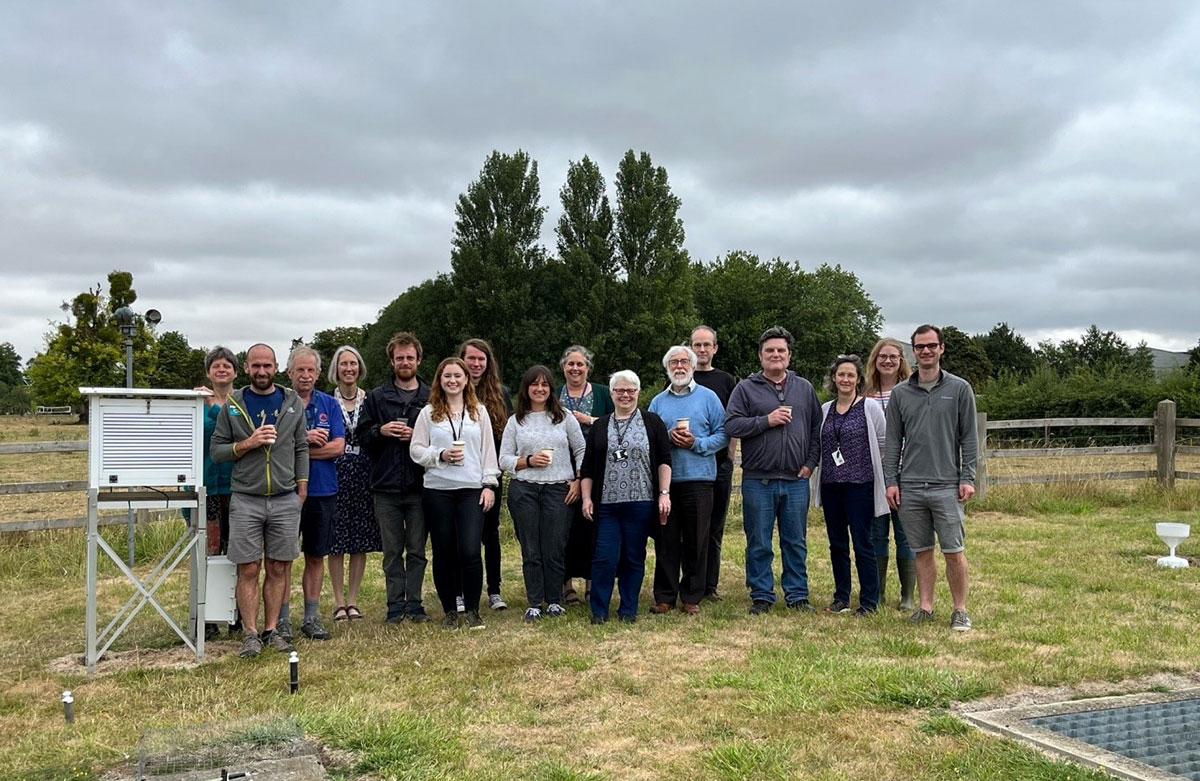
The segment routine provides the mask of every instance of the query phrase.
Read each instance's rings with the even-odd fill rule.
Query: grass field
[[[1152,559],[1164,551],[1151,526],[1154,520],[1200,521],[1200,489],[1186,484],[1169,494],[1151,486],[1059,485],[998,487],[968,514],[974,631],[961,636],[948,631],[948,592],[939,584],[937,626],[913,628],[890,607],[871,620],[776,611],[760,619],[747,616],[739,513],[733,508],[722,573],[724,599],[697,618],[641,616],[637,624],[591,627],[583,610],[530,627],[520,622],[524,602],[517,547],[505,520],[504,594],[513,609],[489,615],[483,633],[447,632],[430,625],[384,626],[379,558],[372,555],[361,601],[367,620],[337,627],[332,642],[300,642],[302,692],[288,696],[286,659],[269,651],[251,662],[235,657],[236,640],[217,641],[203,665],[171,667],[160,662],[179,658],[166,625],[144,610],[117,647],[148,649],[140,662],[89,678],[65,656],[82,653],[84,612],[83,534],[75,531],[0,537],[0,583],[4,617],[0,645],[0,769],[0,775],[49,779],[97,777],[136,754],[139,736],[150,730],[273,714],[294,716],[308,735],[322,744],[335,778],[729,779],[1098,779],[1102,776],[977,731],[952,715],[953,704],[1043,687],[1090,683],[1116,690],[1126,680],[1163,672],[1188,674],[1200,669],[1200,648],[1191,629],[1200,606],[1200,570],[1159,570]],[[809,574],[814,603],[823,604],[832,596],[828,549],[818,511],[809,523]],[[142,530],[138,549],[144,558],[164,549],[179,524],[157,522]],[[110,615],[129,593],[107,569],[101,613]],[[19,478],[0,460],[0,481],[47,479],[66,467],[31,467]],[[74,690],[78,717],[75,725],[64,724],[58,698],[64,688]],[[169,582],[166,601],[184,611],[185,582]],[[0,426],[1,441],[27,440],[28,432]],[[61,433],[41,425],[37,439]],[[123,529],[105,530],[119,543]],[[888,599],[895,600],[894,566]]]

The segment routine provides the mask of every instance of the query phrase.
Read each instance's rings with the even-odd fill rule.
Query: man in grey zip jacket
[[[809,477],[819,461],[821,408],[812,385],[789,369],[794,339],[786,329],[776,326],[761,334],[758,353],[763,370],[738,384],[729,398],[725,422],[725,433],[742,441],[742,488],[744,525],[747,538],[746,579],[752,598],[751,614],[767,613],[776,599],[772,566],[772,535],[777,518],[783,567],[781,582],[787,607],[811,612],[806,567],[806,528],[809,499]]]
[[[886,413],[887,431],[883,460],[883,468],[889,504],[899,512],[900,521],[916,558],[919,609],[909,618],[914,624],[932,620],[937,567],[934,551],[935,534],[946,562],[946,574],[953,602],[950,626],[956,631],[969,631],[972,625],[966,610],[968,585],[963,504],[974,494],[975,467],[977,455],[976,406],[973,390],[965,380],[941,369],[939,361],[945,349],[940,329],[931,325],[918,326],[911,339],[918,369],[908,380],[893,387]]]
[[[244,368],[252,386],[234,391],[220,412],[211,441],[211,456],[215,462],[234,462],[231,483],[229,559],[237,565],[237,602],[245,632],[241,656],[256,656],[265,643],[280,651],[294,650],[286,639],[274,631],[287,587],[286,577],[288,563],[299,556],[298,537],[301,507],[307,492],[309,456],[304,407],[293,390],[275,386],[273,379],[278,368],[272,347],[259,343],[248,350]],[[266,558],[266,575],[261,589],[264,608],[264,629],[261,638],[257,630],[260,560]]]

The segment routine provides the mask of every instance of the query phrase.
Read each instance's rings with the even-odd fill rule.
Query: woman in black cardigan
[[[595,524],[596,539],[592,562],[592,586],[590,600],[593,625],[607,622],[615,577],[620,593],[619,620],[630,623],[636,620],[639,595],[644,578],[647,540],[654,522],[665,523],[670,512],[671,448],[665,424],[657,415],[636,409],[641,381],[634,372],[625,370],[613,374],[609,383],[616,411],[598,419],[589,431],[582,469],[582,508],[584,516]]]

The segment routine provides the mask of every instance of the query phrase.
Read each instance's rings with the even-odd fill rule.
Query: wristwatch
[[[669,496],[670,492],[669,490],[665,489],[660,489],[659,493],[663,496]]]

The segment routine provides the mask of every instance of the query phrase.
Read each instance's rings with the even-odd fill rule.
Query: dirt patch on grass
[[[123,651],[109,651],[102,656],[92,674],[101,676],[133,669],[190,669],[200,665],[193,651],[184,645],[163,649],[134,649]],[[51,672],[58,674],[78,674],[87,672],[85,655],[74,653],[51,659],[46,668]],[[212,661],[235,651],[236,642],[206,643],[204,662]]]

